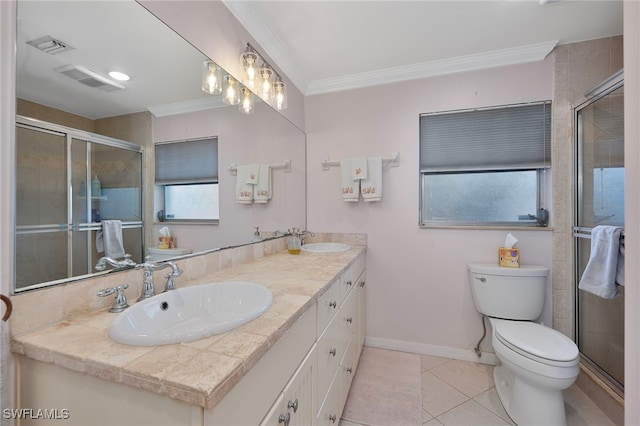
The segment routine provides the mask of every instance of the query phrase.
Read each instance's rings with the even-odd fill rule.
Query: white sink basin
[[[312,243],[306,244],[302,246],[302,250],[305,251],[315,253],[330,253],[345,252],[350,250],[352,246],[345,244],[341,243],[327,242],[322,242],[318,243]]]
[[[268,310],[272,303],[273,298],[270,290],[256,283],[236,281],[229,281],[187,287],[163,293],[138,303],[118,315],[112,322],[109,328],[109,336],[117,342],[130,345],[147,346],[177,343],[191,341],[231,330],[256,318]]]

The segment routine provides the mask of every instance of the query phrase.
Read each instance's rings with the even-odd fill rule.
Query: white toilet
[[[488,317],[493,329],[492,344],[501,365],[494,368],[494,382],[499,397],[508,415],[518,426],[535,425],[566,425],[566,418],[562,391],[574,384],[579,372],[579,350],[573,341],[558,331],[534,322],[540,315],[544,306],[546,281],[548,267],[524,265],[519,268],[504,268],[494,264],[467,264],[474,300],[477,310]]]

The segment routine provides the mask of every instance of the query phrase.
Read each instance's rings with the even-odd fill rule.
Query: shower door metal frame
[[[84,278],[95,274],[91,272],[83,275],[73,276],[73,263],[72,248],[73,233],[77,231],[86,232],[102,230],[101,224],[92,222],[82,223],[74,223],[73,217],[72,158],[71,152],[73,139],[87,143],[86,162],[86,178],[87,192],[91,181],[92,144],[98,144],[140,153],[141,168],[145,163],[145,153],[141,146],[133,143],[65,126],[17,115],[16,120],[17,127],[43,132],[65,137],[67,163],[66,167],[67,207],[67,224],[24,226],[16,226],[16,235],[46,232],[67,232],[67,277],[15,289],[16,271],[14,267],[14,292],[21,292],[54,285]],[[135,228],[144,228],[144,221],[126,221],[122,223],[122,229]],[[140,191],[141,207],[141,217],[144,217],[145,210],[144,195],[144,173],[142,173]],[[86,206],[87,221],[91,216],[91,199],[87,197]],[[91,256],[87,256],[87,270],[91,271],[93,267]],[[87,250],[90,254],[92,239],[87,238]],[[144,253],[144,241],[142,250]]]
[[[581,98],[572,105],[573,144],[574,154],[574,204],[572,236],[573,240],[574,274],[574,339],[579,348],[579,311],[578,284],[580,276],[579,243],[579,238],[590,238],[590,230],[580,225],[580,208],[583,204],[584,179],[582,168],[583,160],[582,151],[579,147],[578,141],[582,140],[583,135],[579,119],[579,112],[586,107],[607,96],[624,85],[624,73],[622,69],[591,89]],[[604,379],[611,389],[620,396],[624,396],[624,385],[620,383],[583,353],[580,351],[581,360],[597,375]]]

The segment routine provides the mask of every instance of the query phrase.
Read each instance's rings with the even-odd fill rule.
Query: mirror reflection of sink
[[[117,342],[130,345],[147,346],[169,344],[192,341],[231,330],[256,318],[268,310],[274,299],[270,290],[256,283],[237,281],[226,281],[187,287],[163,293],[138,303],[120,314],[113,320],[109,328],[109,336]]]
[[[345,252],[351,249],[351,246],[343,243],[325,242],[321,242],[319,243],[309,243],[302,246],[302,250],[313,253],[332,253]]]

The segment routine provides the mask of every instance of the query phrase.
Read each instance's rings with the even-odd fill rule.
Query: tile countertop
[[[185,283],[177,280],[177,288],[217,281],[251,281],[265,286],[273,292],[274,300],[269,310],[256,319],[229,332],[186,343],[157,346],[130,346],[117,343],[108,336],[107,328],[117,314],[101,310],[43,329],[12,338],[11,351],[42,362],[50,363],[107,380],[140,388],[208,409],[216,405],[225,395],[327,289],[367,248],[363,246],[354,246],[348,252],[317,254],[302,252],[298,255],[291,255],[284,251],[241,265],[219,271],[205,278]]]

